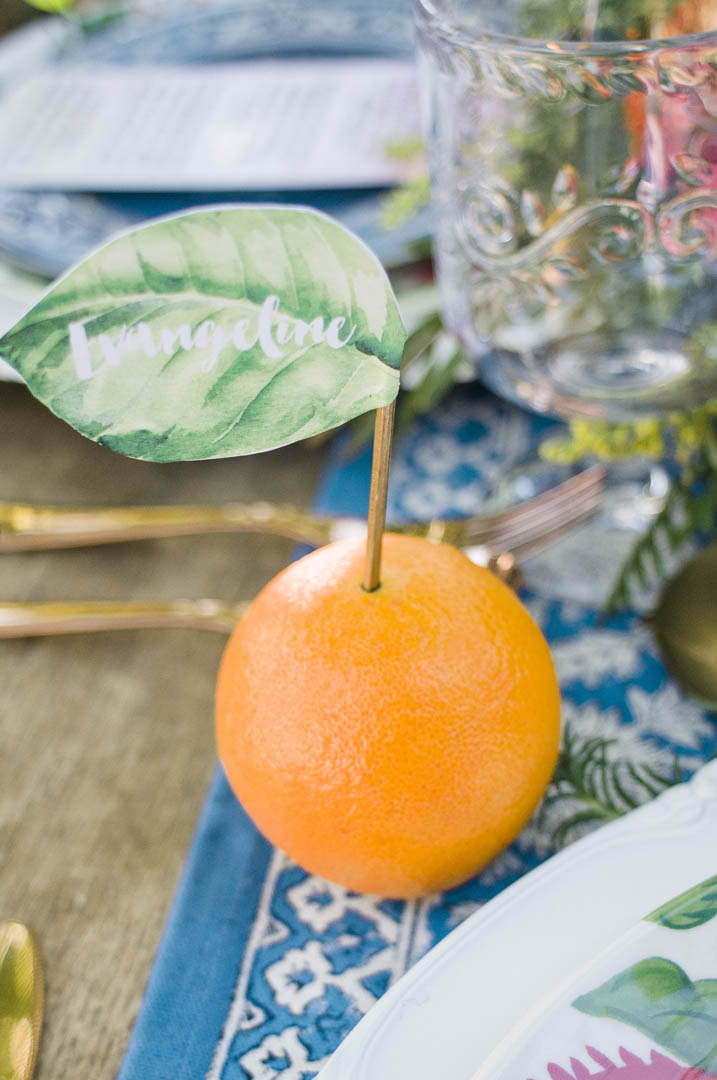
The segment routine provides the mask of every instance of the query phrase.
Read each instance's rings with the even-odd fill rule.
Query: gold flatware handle
[[[0,604],[0,639],[5,639],[117,630],[130,630],[156,628],[182,628],[208,630],[230,635],[250,605],[241,602],[231,605],[212,599],[168,601],[166,602],[128,601],[43,602],[37,603],[7,602]],[[520,583],[520,572],[515,556],[510,552],[495,553],[487,548],[475,548],[470,550],[473,561],[488,568],[513,588]]]
[[[4,1080],[30,1080],[36,1062],[44,1004],[43,974],[39,948],[33,934],[23,923],[10,920],[0,920],[0,1077]]]
[[[258,532],[271,533],[301,542],[322,545],[331,539],[331,525],[317,516],[294,508],[261,503],[251,505],[229,504],[218,506],[176,506],[97,508],[67,508],[0,502],[0,553],[96,545],[117,542],[216,532]]]
[[[247,604],[228,605],[218,600],[203,599],[168,602],[91,602],[6,603],[0,605],[0,638],[16,638],[127,629],[158,628],[187,628],[208,630],[226,634],[230,634],[247,609]]]
[[[247,505],[69,508],[0,502],[0,553],[87,546],[127,541],[221,532],[270,533],[317,547],[344,537],[365,534],[366,522],[359,519],[318,515],[305,510],[263,502]],[[604,468],[595,465],[553,487],[500,513],[448,521],[436,519],[429,522],[389,525],[389,531],[421,536],[462,546],[488,543],[498,550],[513,549],[528,539],[536,538],[560,524],[568,524],[598,510],[604,486]]]

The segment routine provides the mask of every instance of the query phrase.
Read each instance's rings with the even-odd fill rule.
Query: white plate
[[[0,262],[0,335],[10,328],[43,293],[48,285],[44,280],[14,269]],[[22,382],[21,377],[0,358],[0,380]]]
[[[467,920],[413,968],[377,1004],[355,1028],[319,1075],[322,1080],[469,1080],[483,1060],[518,1019],[561,980],[570,975],[651,910],[715,872],[717,860],[717,764],[705,765],[690,782],[670,789],[653,802],[586,837],[521,879]]]
[[[0,358],[0,380],[10,382],[21,382],[23,381],[19,375],[7,364]]]

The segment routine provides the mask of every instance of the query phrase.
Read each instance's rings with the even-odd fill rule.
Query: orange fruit
[[[233,790],[262,833],[308,870],[352,889],[393,897],[413,897],[456,885],[474,874],[512,840],[531,816],[553,773],[559,744],[559,692],[548,647],[538,627],[509,588],[453,547],[391,534],[384,536],[381,586],[371,594],[361,587],[365,541],[342,541],[317,550],[289,566],[265,587],[231,637],[222,661],[217,688],[216,717],[219,755]]]

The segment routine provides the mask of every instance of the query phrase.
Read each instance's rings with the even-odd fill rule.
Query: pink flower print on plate
[[[587,1046],[586,1053],[599,1068],[596,1072],[575,1058],[570,1058],[570,1071],[555,1063],[548,1064],[547,1069],[550,1080],[714,1080],[714,1075],[679,1063],[655,1050],[651,1052],[650,1061],[646,1061],[623,1047],[618,1051],[622,1062],[616,1065],[609,1057],[593,1047]]]

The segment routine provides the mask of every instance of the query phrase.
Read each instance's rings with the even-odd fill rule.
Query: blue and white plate
[[[171,15],[131,14],[82,33],[75,24],[62,19],[42,18],[0,41],[0,92],[18,78],[49,62],[75,62],[80,59],[104,63],[210,63],[244,58],[351,55],[406,56],[414,49],[409,0],[275,0],[245,0],[235,4],[211,4],[200,12],[186,1],[171,5]],[[206,202],[262,200],[301,202],[319,206],[356,230],[387,262],[399,258],[409,244],[426,235],[430,227],[427,214],[394,233],[385,231],[378,222],[380,194],[350,191],[286,193],[197,193],[107,196],[0,191],[0,258],[49,279],[57,276],[115,232],[136,221]]]

